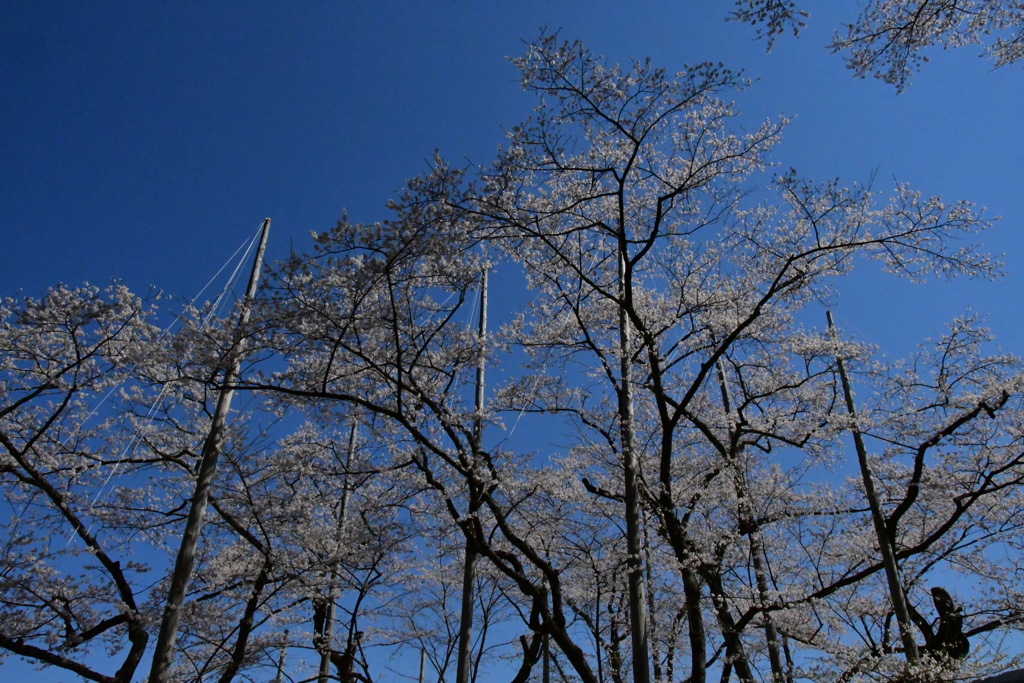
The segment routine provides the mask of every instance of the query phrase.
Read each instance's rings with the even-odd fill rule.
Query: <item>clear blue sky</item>
[[[180,297],[192,297],[266,215],[273,219],[270,259],[307,246],[307,232],[328,229],[346,208],[354,220],[383,218],[383,205],[404,179],[423,171],[435,148],[450,158],[486,162],[502,139],[502,127],[516,123],[532,105],[505,56],[518,55],[541,27],[558,30],[616,61],[649,56],[669,71],[703,60],[720,60],[760,80],[737,99],[751,123],[782,113],[796,117],[775,160],[817,180],[838,177],[849,183],[877,172],[879,188],[896,176],[931,194],[970,198],[1004,218],[985,239],[994,252],[1005,252],[1010,276],[996,286],[896,287],[868,278],[847,286],[838,315],[870,337],[872,320],[887,334],[921,336],[970,305],[992,314],[991,322],[1008,349],[1022,350],[1017,301],[1024,277],[1022,162],[1024,158],[1024,75],[1018,70],[993,71],[973,47],[940,54],[901,96],[876,81],[855,80],[824,47],[835,24],[857,12],[853,0],[808,1],[812,22],[803,39],[782,38],[769,55],[749,27],[723,21],[731,0],[704,2],[403,1],[241,2],[94,2],[7,0],[0,7],[0,199],[0,295],[39,295],[56,282],[105,284],[119,278],[139,292],[152,285]]]

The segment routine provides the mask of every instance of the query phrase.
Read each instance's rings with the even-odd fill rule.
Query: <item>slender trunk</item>
[[[462,596],[457,660],[456,683],[470,683],[472,667],[472,648],[476,569],[478,554],[475,549],[473,542],[467,541],[464,554],[462,585]]]
[[[155,650],[150,678],[150,683],[164,683],[168,678],[184,599],[193,569],[200,535],[219,456],[225,437],[226,422],[245,344],[244,339],[238,338],[228,353],[223,385],[209,432],[202,450],[196,484],[186,525],[171,578],[171,584]],[[259,245],[254,261],[238,324],[239,329],[247,322],[252,301],[255,295],[271,219],[263,220]]]
[[[522,663],[518,672],[510,683],[526,683],[530,678],[533,666],[544,657],[543,668],[547,671],[548,661],[548,652],[547,647],[549,640],[549,634],[540,632],[538,601],[534,599],[528,623],[532,633],[530,638],[520,635],[520,642],[523,650]]]
[[[911,627],[911,619],[895,556],[894,539],[890,536],[880,501],[875,489],[866,447],[862,434],[856,424],[856,408],[851,388],[842,359],[837,352],[836,358],[838,372],[848,413],[853,419],[852,434],[865,493],[869,506],[875,533],[882,559],[890,595],[898,625],[907,663],[916,664],[919,658],[916,642]],[[830,311],[826,313],[830,334],[835,335],[835,329]]]
[[[751,533],[749,540],[752,560],[760,605],[764,611],[762,615],[772,676],[775,683],[784,683],[787,679],[787,671],[782,659],[779,635],[770,612],[765,609],[770,601],[770,589],[764,564],[764,547],[759,532],[755,531]]]
[[[741,683],[754,683],[755,680],[746,655],[744,646],[728,603],[721,577],[720,568],[716,566],[707,568],[704,572],[704,577],[709,589],[716,615],[726,647],[727,663],[733,667]]]
[[[242,618],[239,624],[235,646],[232,651],[229,663],[219,679],[219,683],[230,683],[238,672],[244,662],[249,639],[251,637],[255,622],[255,617],[264,588],[270,583],[270,575],[271,565],[269,559],[264,558],[264,563],[256,579]]]
[[[619,627],[620,621],[613,616],[609,626],[609,645],[608,649],[609,677],[612,683],[623,683],[623,658],[620,645],[625,636],[620,636]]]
[[[462,593],[456,683],[470,683],[472,664],[473,615],[474,608],[477,552],[475,545],[477,539],[467,539],[464,556]],[[477,335],[480,346],[476,374],[475,411],[471,448],[471,458],[472,480],[477,476],[477,459],[482,447],[482,414],[485,398],[485,357],[483,345],[485,340],[487,319],[487,269],[481,274],[480,305]],[[479,493],[479,483],[470,480],[470,489],[469,514],[471,519],[479,513],[480,506]]]
[[[563,624],[546,631],[578,675],[581,683],[599,683],[590,667],[587,655],[574,641]],[[554,662],[558,669],[557,662]]]
[[[624,473],[624,492],[627,550],[629,606],[634,683],[650,683],[649,649],[641,541],[637,461],[634,444],[634,424],[631,349],[632,343],[631,324],[626,310],[632,299],[632,292],[626,259],[625,243],[621,243],[618,264],[619,292],[619,341],[620,385],[618,395],[618,404]]]
[[[604,670],[605,648],[601,641],[601,632],[602,624],[601,617],[604,611],[602,602],[603,598],[600,581],[597,570],[595,568],[595,603],[596,607],[595,612],[594,626],[595,654],[598,680],[603,683],[604,679]]]
[[[546,633],[543,638],[543,652],[542,675],[542,683],[550,683],[550,660],[551,656],[549,642],[550,644],[550,638]]]
[[[670,681],[676,680],[675,673],[675,663],[676,653],[678,649],[678,635],[681,631],[680,626],[683,621],[686,617],[686,607],[685,603],[678,608],[673,618],[671,629],[669,633],[667,649],[665,660],[665,680]]]
[[[491,613],[487,607],[481,604],[481,622],[479,630],[479,636],[477,648],[471,672],[471,683],[477,683],[480,671],[480,667],[483,656],[487,649],[486,644],[490,623],[490,619]]]
[[[683,584],[688,632],[691,655],[691,673],[689,679],[691,683],[706,683],[706,634],[701,606],[701,590],[699,580],[694,569],[688,566],[683,566],[680,571]]]
[[[770,613],[765,608],[770,600],[768,583],[763,560],[764,552],[760,530],[750,505],[746,474],[743,464],[739,459],[739,453],[733,452],[729,458],[733,476],[733,482],[737,500],[737,511],[741,528],[747,535],[751,561],[754,571],[759,606],[762,610],[764,628],[770,666],[774,683],[783,683],[785,679],[785,670],[782,663],[777,632]],[[720,385],[724,409],[727,414],[731,415],[733,410],[729,389],[722,361],[717,362],[717,372]],[[730,447],[740,448],[735,434],[729,439]]]
[[[788,636],[783,635],[781,639],[782,648],[785,655],[786,665],[786,683],[793,683],[794,679],[794,672],[795,666],[791,650],[790,651]]]

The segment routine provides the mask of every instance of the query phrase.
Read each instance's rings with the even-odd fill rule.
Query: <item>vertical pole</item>
[[[473,542],[467,538],[464,557],[463,578],[456,683],[470,683],[472,662],[472,642],[477,552]],[[486,267],[481,275],[479,320],[477,333],[480,350],[476,371],[475,414],[472,437],[471,450],[473,477],[477,469],[477,458],[482,446],[482,414],[485,398],[485,353],[484,344],[486,335],[488,274]],[[478,482],[470,481],[470,490],[469,512],[471,516],[477,514],[480,506]]]
[[[863,483],[880,552],[891,598],[905,652],[907,663],[916,664],[919,658],[916,642],[913,633],[905,595],[893,546],[890,541],[885,518],[875,489],[866,447],[861,433],[856,423],[856,409],[851,387],[846,373],[843,361],[837,351],[836,358],[838,372],[848,413],[853,419],[853,425],[851,429]],[[835,331],[831,311],[826,311],[829,332],[835,339]]]
[[[626,306],[632,301],[632,291],[627,266],[624,240],[620,240],[618,270],[620,358],[620,386],[618,394],[618,404],[624,473],[624,494],[627,548],[628,591],[633,662],[634,683],[650,683],[649,643],[641,542],[637,461],[634,442],[634,424],[631,350],[632,343],[631,326]]]
[[[318,674],[318,683],[325,683],[329,682],[334,626],[336,590],[337,579],[335,575],[335,563],[331,564],[329,579],[328,601],[321,640],[322,651]],[[349,494],[348,474],[351,467],[351,462],[356,440],[356,422],[353,417],[348,440],[346,455],[342,495],[338,519],[338,528],[336,536],[340,543],[340,537],[347,519],[347,509]]]
[[[287,638],[289,633],[288,629],[284,629],[284,635],[286,639],[286,644],[281,648],[281,652],[276,671],[276,675],[273,683],[283,683],[283,675],[287,653]]]
[[[425,650],[421,649],[420,653],[419,674],[419,683],[425,683]]]
[[[485,374],[486,364],[485,347],[487,324],[488,292],[488,272],[486,268],[481,272],[480,299],[480,304],[477,333],[480,350],[476,369],[475,396],[475,408],[476,414],[473,427],[474,447],[478,452],[482,443],[482,429],[483,425],[481,417],[485,402]]]
[[[218,457],[224,442],[227,416],[229,412],[233,394],[233,385],[236,381],[245,344],[240,336],[228,353],[222,388],[208,435],[204,443],[192,502],[171,578],[171,584],[164,612],[149,679],[151,683],[163,683],[168,680],[183,602],[194,565],[200,534],[204,520],[212,482],[215,475]],[[243,301],[237,326],[239,330],[248,320],[251,304],[255,295],[270,225],[270,218],[266,218],[262,225],[259,245],[253,264],[245,297]]]
[[[647,515],[641,509],[641,519],[643,554],[643,566],[646,586],[650,586],[654,583],[653,576],[653,566],[650,555],[650,546],[649,523]],[[650,643],[651,650],[652,676],[654,681],[663,681],[663,675],[660,650],[656,639]],[[649,628],[651,633],[657,633],[658,625],[656,616],[658,612],[654,603],[654,592],[649,590],[646,593],[646,605]]]

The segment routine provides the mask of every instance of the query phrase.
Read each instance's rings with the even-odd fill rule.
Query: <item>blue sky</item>
[[[7,0],[0,9],[0,234],[4,238],[0,295],[39,295],[57,282],[106,284],[118,278],[140,293],[153,286],[177,297],[192,297],[267,215],[273,219],[269,259],[308,247],[308,232],[329,229],[345,208],[356,221],[384,218],[383,204],[406,178],[423,171],[435,148],[451,159],[486,162],[503,139],[502,129],[519,121],[532,106],[508,60],[545,26],[616,61],[649,56],[671,72],[698,61],[722,61],[758,80],[737,98],[750,125],[781,112],[795,118],[774,158],[812,178],[857,181],[876,173],[880,189],[895,177],[929,193],[972,199],[1003,218],[985,240],[991,251],[1005,253],[1010,276],[998,284],[906,287],[863,275],[846,287],[838,317],[847,327],[886,346],[939,331],[941,322],[971,307],[991,314],[990,322],[1008,349],[1021,348],[1016,302],[1024,276],[1024,199],[1019,168],[1024,157],[1024,74],[1009,68],[993,72],[976,47],[939,53],[902,96],[877,81],[854,79],[824,47],[838,22],[855,18],[856,2],[809,1],[810,25],[802,39],[781,38],[770,55],[748,26],[722,21],[732,2],[468,2],[105,2]]]

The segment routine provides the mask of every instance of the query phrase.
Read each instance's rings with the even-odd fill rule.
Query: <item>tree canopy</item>
[[[936,46],[944,49],[975,45],[984,45],[984,54],[998,67],[1016,64],[1024,54],[1024,7],[1019,2],[999,0],[871,0],[859,8],[859,15],[853,18],[853,6],[851,2],[851,20],[836,29],[829,49],[835,53],[842,53],[848,67],[859,77],[871,76],[879,78],[902,91],[910,82],[912,75],[928,60],[927,49]],[[811,16],[793,0],[737,0],[730,17],[755,26],[770,48],[776,38],[787,32],[798,34]]]

